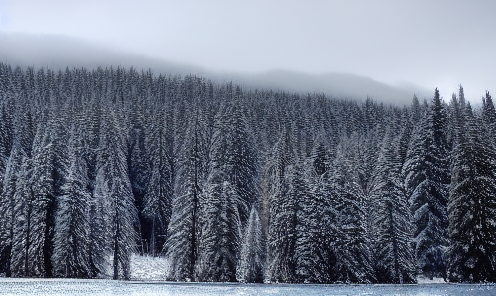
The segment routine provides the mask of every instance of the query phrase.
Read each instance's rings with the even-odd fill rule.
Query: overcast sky
[[[496,94],[496,0],[490,0],[345,0],[340,1],[286,0],[202,0],[162,1],[88,0],[52,1],[0,0],[0,34],[21,33],[59,35],[73,37],[117,50],[182,63],[197,65],[211,70],[256,73],[277,69],[316,74],[340,72],[365,76],[389,84],[408,82],[430,89],[438,86],[447,100],[461,82],[468,96],[478,101],[486,89]]]

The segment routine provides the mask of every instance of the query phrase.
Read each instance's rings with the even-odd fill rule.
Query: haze
[[[295,79],[311,81],[313,77],[322,82],[304,83],[307,89],[321,91],[322,85],[337,73],[348,73],[340,77],[360,78],[346,88],[350,91],[360,92],[363,80],[372,81],[383,88],[412,94],[439,87],[442,95],[447,99],[462,84],[469,99],[478,102],[486,89],[496,93],[496,1],[489,0],[461,1],[456,0],[418,1],[353,0],[349,1],[291,1],[197,0],[175,1],[78,1],[38,1],[0,0],[0,61],[6,57],[17,62],[36,57],[33,53],[43,52],[44,64],[48,60],[80,60],[85,55],[84,64],[115,60],[133,57],[129,64],[168,60],[167,68],[189,72],[216,73],[217,77],[240,77],[275,83],[276,87],[291,85],[280,81]],[[63,44],[53,56],[53,44]],[[376,89],[372,96],[381,96],[381,91]],[[388,101],[400,94],[390,93]],[[364,86],[362,93],[371,92]],[[25,49],[18,48],[23,41]]]

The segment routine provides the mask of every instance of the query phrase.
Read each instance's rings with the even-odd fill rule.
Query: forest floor
[[[163,257],[141,256],[137,254],[133,254],[131,258],[131,280],[152,281],[165,281],[169,270],[169,264],[167,259]]]

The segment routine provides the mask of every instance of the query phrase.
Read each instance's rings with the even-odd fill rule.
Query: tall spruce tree
[[[436,88],[434,97],[419,125],[415,130],[403,169],[406,177],[405,184],[413,216],[415,246],[415,256],[418,268],[422,274],[430,278],[437,276],[445,277],[446,269],[444,255],[448,244],[447,237],[447,188],[449,181],[449,153],[445,135],[446,119],[445,108],[440,98],[439,92]]]
[[[198,254],[200,261],[197,270],[200,278],[211,280],[235,281],[238,254],[241,243],[242,232],[248,218],[250,206],[255,200],[256,158],[245,115],[241,111],[243,107],[239,105],[240,94],[238,89],[235,95],[235,99],[219,112],[214,128],[214,132],[209,157],[208,176],[202,202],[201,217],[203,225],[209,225],[202,227],[200,239],[203,245]],[[216,236],[220,245],[216,248],[211,244]],[[218,258],[205,265],[204,258]],[[221,265],[220,269],[213,268],[214,261]],[[220,228],[215,230],[215,225]]]
[[[261,221],[256,206],[253,204],[244,234],[241,246],[238,264],[236,271],[236,279],[241,282],[252,283],[258,283],[263,282],[264,252],[263,247]]]
[[[208,140],[205,133],[205,120],[198,109],[191,116],[182,146],[178,167],[177,178],[173,196],[170,222],[168,228],[168,238],[165,246],[166,254],[171,263],[171,267],[169,277],[172,280],[196,280],[195,270],[197,262],[199,243],[198,233],[199,229],[198,223],[200,207],[200,200],[205,182],[204,178],[205,172],[204,154],[208,153],[205,148]]]
[[[382,153],[379,159],[379,164],[381,168],[381,175],[380,195],[377,199],[377,212],[375,216],[375,223],[378,229],[378,241],[376,255],[376,274],[378,282],[399,284],[410,283],[416,283],[416,270],[413,253],[411,247],[413,241],[412,232],[411,217],[404,185],[401,179],[401,156],[395,151],[398,144],[393,141],[392,132],[390,129],[387,133],[383,143]]]
[[[89,215],[91,195],[87,189],[89,181],[86,161],[82,156],[85,152],[86,147],[83,142],[83,136],[78,122],[72,124],[69,141],[68,156],[70,165],[62,189],[62,194],[58,199],[58,208],[55,223],[54,246],[52,261],[55,276],[79,278],[88,278],[91,274],[91,269],[89,253],[89,245],[91,242],[89,237],[90,231],[90,221],[91,217]]]
[[[371,261],[371,248],[372,242],[368,237],[368,232],[376,231],[368,220],[374,218],[373,213],[368,213],[368,205],[373,202],[371,195],[376,193],[379,185],[376,179],[374,169],[367,170],[369,160],[360,157],[364,145],[370,144],[370,138],[363,141],[355,137],[343,138],[337,148],[335,161],[333,163],[332,176],[329,176],[331,184],[331,192],[330,203],[335,212],[335,230],[332,234],[332,248],[335,258],[335,265],[332,273],[335,281],[348,283],[353,282],[366,283],[375,282]]]
[[[143,214],[148,220],[148,228],[151,223],[150,236],[150,252],[153,256],[162,251],[167,234],[167,228],[171,217],[172,199],[174,188],[173,173],[174,169],[170,160],[173,157],[168,148],[164,111],[157,111],[154,116],[147,140],[151,169],[147,188],[143,201]]]
[[[496,177],[496,169],[495,165],[496,153],[491,128],[494,123],[494,108],[491,98],[487,92],[484,104],[483,117],[483,122],[478,121],[473,115],[468,103],[465,114],[465,125],[457,140],[453,153],[453,161],[450,194],[448,206],[450,246],[448,252],[449,263],[448,270],[449,280],[453,282],[496,282],[496,236],[496,203],[495,199],[496,193],[496,186],[493,181]]]
[[[102,125],[100,131],[100,139],[95,190],[96,194],[96,199],[100,199],[100,203],[108,207],[104,214],[106,217],[106,225],[110,235],[108,242],[109,249],[113,257],[112,262],[113,278],[116,279],[120,278],[129,279],[130,275],[130,263],[131,255],[135,248],[137,236],[134,225],[137,219],[137,212],[135,205],[130,182],[128,176],[126,156],[126,145],[124,135],[122,128],[119,124],[119,118],[117,112],[110,107],[108,113],[102,120]]]
[[[14,214],[15,206],[15,201],[14,197],[16,192],[16,186],[19,176],[22,171],[23,163],[27,158],[19,142],[15,141],[11,152],[6,164],[5,177],[3,181],[3,190],[1,195],[0,212],[0,252],[1,272],[7,276],[11,276],[12,249],[13,243],[14,230],[16,218]]]
[[[265,281],[270,282],[296,282],[296,273],[295,250],[297,235],[296,235],[298,203],[294,195],[289,195],[290,191],[295,161],[292,146],[289,127],[286,127],[273,149],[271,157],[268,162],[271,176],[270,205],[267,245],[267,251]]]

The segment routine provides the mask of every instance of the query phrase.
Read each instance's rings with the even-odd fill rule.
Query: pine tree
[[[198,259],[196,267],[197,280],[202,281],[231,282],[236,280],[237,252],[239,247],[241,236],[240,230],[241,224],[238,206],[241,201],[240,197],[237,193],[234,186],[227,181],[221,183],[216,179],[227,179],[220,174],[212,174],[207,183],[200,203],[201,211],[199,222],[201,234],[198,241]]]
[[[11,152],[12,146],[12,134],[13,132],[12,127],[12,121],[6,109],[5,105],[1,104],[0,123],[0,195],[2,194],[3,188],[3,184],[6,172],[6,168],[8,159]]]
[[[137,218],[137,212],[135,206],[130,183],[128,176],[125,148],[126,147],[122,129],[119,125],[117,111],[110,109],[108,115],[102,120],[102,124],[100,136],[100,151],[98,157],[98,166],[95,189],[97,202],[108,207],[105,213],[107,226],[110,233],[109,248],[113,257],[112,267],[114,279],[122,278],[129,279],[130,265],[130,258],[132,253],[135,249],[135,244],[137,237],[134,226]]]
[[[449,173],[448,149],[444,131],[446,124],[446,113],[439,97],[439,92],[436,88],[434,99],[428,109],[428,113],[423,117],[420,124],[415,130],[403,169],[406,177],[405,184],[412,212],[413,212],[414,236],[416,244],[415,251],[415,256],[418,267],[424,275],[431,278],[436,275],[445,277],[445,262],[444,255],[448,243],[446,234],[447,226],[447,214],[446,210],[447,200],[447,188]]]
[[[465,125],[463,131],[458,138],[453,153],[453,161],[449,203],[448,202],[450,246],[448,250],[449,265],[448,270],[449,280],[453,282],[496,282],[496,239],[495,235],[496,231],[495,221],[496,213],[496,204],[495,200],[496,188],[494,182],[496,169],[495,165],[496,151],[491,135],[491,129],[494,117],[489,115],[494,106],[490,97],[487,92],[484,104],[483,117],[485,125],[474,118],[469,104],[467,104],[465,115]]]
[[[367,213],[370,202],[373,194],[378,191],[374,170],[367,171],[368,162],[359,155],[363,144],[368,145],[370,138],[363,142],[354,137],[348,139],[342,138],[336,153],[336,158],[333,164],[332,173],[329,177],[331,191],[330,204],[335,213],[335,230],[332,234],[332,251],[335,257],[335,263],[332,267],[333,281],[349,283],[353,282],[366,283],[375,282],[371,261],[371,243],[366,233],[376,231],[369,219],[374,219],[373,213]]]
[[[249,215],[249,206],[255,202],[257,189],[256,183],[257,177],[257,156],[254,147],[254,141],[251,135],[251,131],[248,125],[246,115],[243,111],[244,107],[241,101],[241,91],[238,86],[235,102],[228,104],[224,112],[220,114],[221,116],[216,126],[218,135],[214,135],[211,159],[216,160],[223,168],[225,175],[230,183],[234,186],[236,193],[241,197],[241,203],[238,208],[242,225],[245,225]],[[219,145],[215,148],[215,141],[225,141],[225,146]]]
[[[32,169],[30,184],[33,197],[31,220],[31,229],[28,230],[31,234],[30,254],[31,258],[29,259],[33,265],[32,275],[51,277],[52,273],[51,257],[53,249],[53,239],[54,217],[56,210],[56,200],[54,184],[55,182],[54,177],[55,173],[54,162],[54,149],[55,143],[51,136],[55,133],[50,128],[50,124],[45,128],[39,127],[33,145],[32,154],[33,152]]]
[[[249,218],[244,235],[243,241],[240,252],[240,256],[236,270],[236,279],[241,282],[250,283],[259,283],[263,281],[264,250],[263,249],[262,234],[261,221],[257,210],[255,206],[252,207]]]
[[[86,162],[82,156],[85,148],[81,131],[81,127],[77,123],[73,123],[70,134],[69,144],[69,153],[70,165],[69,170],[62,188],[63,195],[58,198],[58,207],[55,224],[54,247],[52,258],[55,276],[81,278],[88,278],[91,274],[91,269],[89,263],[89,232],[90,228],[89,205],[91,198],[90,192],[87,190],[89,181]]]
[[[377,199],[378,207],[377,205],[378,212],[375,216],[375,223],[378,228],[378,249],[376,253],[377,267],[376,266],[377,281],[384,283],[393,283],[400,284],[416,282],[416,271],[413,254],[411,250],[412,241],[412,232],[411,217],[406,195],[401,178],[401,165],[400,156],[395,152],[397,144],[392,138],[391,131],[388,131],[384,141],[381,155],[379,161],[382,173],[382,182],[380,190],[380,195]]]
[[[167,229],[171,215],[173,188],[173,173],[174,169],[171,165],[171,160],[172,156],[168,148],[166,129],[164,117],[164,112],[157,112],[155,116],[148,140],[151,169],[150,176],[146,192],[144,196],[143,209],[143,214],[151,223],[151,233],[150,238],[151,252],[154,256],[156,251],[161,251],[167,234]]]
[[[311,180],[309,184],[299,184],[300,196],[297,214],[297,238],[295,248],[296,273],[298,282],[327,283],[335,282],[336,277],[333,271],[336,261],[334,250],[331,247],[337,231],[335,221],[337,214],[331,203],[331,188],[329,180],[330,170],[323,171],[322,167],[328,167],[328,163],[324,165],[325,161],[314,159],[314,175],[311,169],[304,169],[303,172],[306,176],[302,178],[298,175],[301,168],[296,168],[295,172],[297,176],[296,180],[300,182],[304,179]],[[315,163],[319,163],[323,165],[316,166]]]
[[[201,279],[208,280],[235,281],[238,251],[241,243],[242,231],[248,218],[250,206],[255,201],[256,161],[253,146],[245,116],[241,111],[244,107],[237,102],[241,95],[238,88],[235,95],[235,102],[228,103],[224,110],[220,111],[214,127],[214,132],[209,157],[208,176],[202,202],[200,221],[209,227],[202,227],[200,239],[203,247],[198,252],[199,264],[196,271]],[[220,245],[216,248],[212,243],[216,236]],[[219,258],[211,261],[205,266],[205,258]],[[222,265],[219,269],[210,265],[216,262]],[[220,229],[208,228],[217,225]],[[216,217],[211,215],[221,215]]]
[[[11,261],[13,240],[15,221],[14,211],[15,203],[14,196],[15,196],[17,180],[22,171],[23,163],[27,158],[19,143],[16,140],[13,145],[12,151],[6,164],[5,177],[3,181],[3,190],[1,195],[0,208],[0,252],[1,272],[7,276],[11,276]]]
[[[196,280],[195,270],[198,254],[198,223],[200,207],[200,197],[202,193],[204,181],[203,176],[205,167],[204,158],[206,137],[204,132],[205,124],[198,110],[191,117],[188,128],[186,132],[177,174],[177,178],[172,203],[172,211],[168,231],[168,239],[165,245],[166,253],[171,265],[169,276],[170,280]]]
[[[293,171],[294,159],[290,136],[290,132],[287,127],[276,144],[273,151],[272,157],[269,161],[272,187],[271,190],[270,202],[269,225],[267,243],[267,258],[266,266],[265,281],[270,282],[294,282],[296,278],[295,246],[297,237],[296,232],[297,220],[298,202],[294,196],[289,195],[291,183],[291,172]]]
[[[12,211],[13,215],[12,238],[11,261],[10,265],[12,277],[28,277],[32,275],[30,270],[35,270],[31,264],[32,254],[30,253],[32,241],[32,236],[31,232],[32,228],[33,201],[33,195],[30,181],[32,164],[31,159],[27,158],[24,153],[22,161],[22,165],[20,169],[17,173],[15,192],[13,196],[13,207]]]

